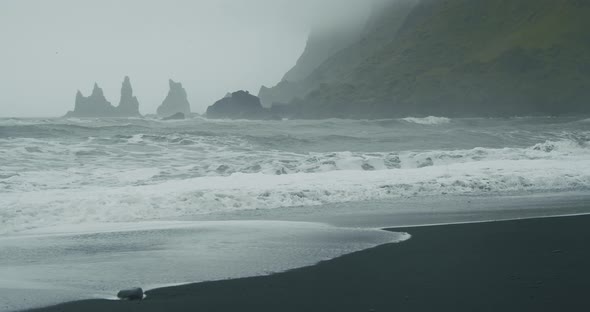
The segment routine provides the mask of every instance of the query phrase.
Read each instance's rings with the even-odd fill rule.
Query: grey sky
[[[261,85],[274,85],[295,62],[302,51],[311,25],[318,23],[333,23],[333,19],[346,20],[368,8],[367,0],[180,0],[171,1],[129,0],[93,0],[2,0],[0,4],[0,86],[0,116],[58,116],[73,108],[76,89],[88,96],[95,81],[104,89],[108,100],[114,105],[118,104],[121,83],[125,75],[129,75],[135,92],[140,101],[142,113],[153,113],[166,95],[169,78],[182,82],[187,91],[194,111],[200,112],[229,91],[244,89],[256,94]]]

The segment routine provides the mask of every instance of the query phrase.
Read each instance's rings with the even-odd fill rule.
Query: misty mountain
[[[363,29],[363,24],[358,21],[350,25],[346,25],[339,27],[318,27],[312,31],[308,39],[303,53],[297,61],[296,65],[286,73],[280,83],[273,88],[269,88],[262,86],[259,93],[263,106],[269,107],[274,103],[287,103],[306,90],[301,88],[300,82],[304,80],[325,61],[330,57],[345,48],[360,40]]]
[[[286,104],[297,98],[301,98],[317,87],[323,82],[335,79],[341,74],[349,71],[358,66],[357,62],[367,57],[367,53],[384,41],[390,40],[395,34],[411,8],[415,5],[416,0],[398,0],[394,3],[390,0],[373,1],[372,15],[365,19],[359,19],[350,24],[342,24],[337,27],[318,27],[311,32],[304,51],[294,67],[285,75],[281,82],[274,87],[270,88],[263,86],[259,92],[259,96],[264,106],[270,106],[274,103],[279,104]],[[388,16],[382,12],[392,12]]]
[[[590,88],[590,47],[590,2],[575,0],[523,0],[519,1],[497,0],[478,1],[462,0],[401,0],[375,11],[367,23],[360,39],[326,59],[308,77],[296,82],[282,82],[276,87],[261,93],[262,98],[271,93],[278,94],[290,99],[288,109],[280,108],[291,115],[303,118],[341,117],[346,118],[376,118],[415,115],[470,116],[552,115],[590,112]]]

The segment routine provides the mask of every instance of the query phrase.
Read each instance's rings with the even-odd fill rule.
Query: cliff
[[[157,114],[162,117],[168,117],[180,113],[184,114],[184,116],[191,116],[191,111],[190,104],[188,101],[186,90],[183,88],[181,83],[177,83],[170,79],[169,82],[169,91],[166,97],[161,105],[157,108]]]
[[[304,51],[292,69],[288,71],[277,85],[271,88],[262,85],[258,95],[261,100],[263,106],[270,107],[274,103],[288,103],[300,94],[305,93],[305,88],[299,83],[306,79],[314,70],[330,57],[345,48],[360,40],[364,27],[364,23],[355,22],[349,25],[340,25],[336,27],[319,26],[312,30],[307,41]]]
[[[461,0],[405,0],[396,2],[373,17],[367,24],[369,29],[359,41],[329,57],[305,79],[290,87],[299,99],[291,100],[287,113],[302,118],[323,118],[327,117],[366,118],[402,117],[412,115],[472,116],[557,115],[583,113],[590,113],[590,87],[590,32],[590,2],[575,0],[489,0],[483,1]]]
[[[313,30],[308,39],[304,52],[295,65],[276,86],[269,88],[262,86],[259,95],[264,106],[287,104],[294,100],[303,98],[323,83],[340,78],[340,75],[347,75],[363,60],[369,57],[372,50],[385,42],[392,40],[411,8],[415,6],[417,0],[383,0],[377,1],[373,0],[374,5],[372,14],[362,23],[356,22],[351,25],[329,28],[321,28]],[[387,11],[391,14],[383,14]]]

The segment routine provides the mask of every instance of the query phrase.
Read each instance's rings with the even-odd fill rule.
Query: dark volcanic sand
[[[390,244],[348,255],[313,266],[275,275],[205,283],[159,289],[148,292],[148,298],[141,302],[130,302],[93,300],[70,303],[37,311],[274,311],[471,311],[590,311],[590,216],[569,217],[394,229],[412,234],[412,239],[399,244]]]

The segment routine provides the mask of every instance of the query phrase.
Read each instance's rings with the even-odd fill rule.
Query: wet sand
[[[590,215],[494,222],[390,229],[410,233],[413,238],[398,244],[389,244],[351,254],[312,266],[273,275],[194,284],[153,290],[147,293],[147,299],[140,302],[89,300],[64,304],[35,311],[212,311],[586,311],[590,306]]]

